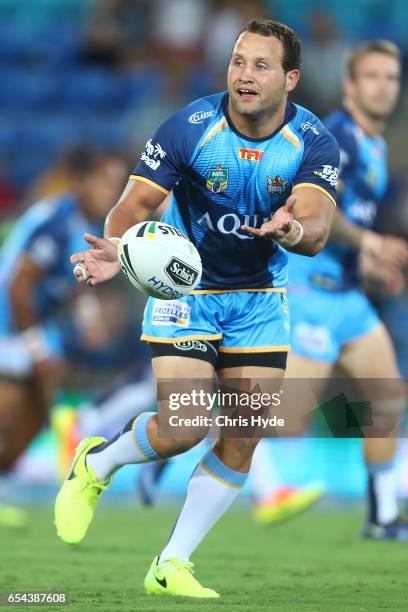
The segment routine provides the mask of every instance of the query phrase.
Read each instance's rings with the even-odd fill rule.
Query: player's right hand
[[[360,252],[359,259],[359,269],[365,285],[370,290],[392,296],[401,294],[405,287],[405,279],[404,274],[399,267],[392,266],[368,256],[364,252]]]
[[[364,234],[361,246],[362,253],[382,263],[403,268],[408,264],[408,243],[403,239],[388,235],[383,236],[367,230]]]
[[[81,264],[73,269],[78,282],[87,282],[88,285],[93,286],[111,279],[120,271],[120,264],[117,258],[117,249],[115,245],[107,239],[97,237],[88,233],[84,233],[84,239],[93,246],[85,251],[71,255],[70,260],[71,264]]]

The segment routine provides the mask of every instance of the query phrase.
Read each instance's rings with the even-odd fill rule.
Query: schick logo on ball
[[[192,286],[196,280],[199,274],[199,272],[182,261],[176,258],[177,257],[172,257],[168,264],[167,264],[165,268],[165,272],[167,275],[176,286]]]

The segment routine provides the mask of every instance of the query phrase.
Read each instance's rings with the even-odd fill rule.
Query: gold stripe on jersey
[[[278,293],[287,293],[287,288],[245,288],[243,289],[200,289],[191,291],[188,295],[218,294],[227,293],[252,292],[260,292],[271,293],[269,292]]]
[[[141,336],[141,340],[151,342],[165,343],[172,344],[180,342],[198,340],[218,340],[222,339],[222,334],[204,335],[193,335],[174,338],[167,338],[150,336],[143,334]]]
[[[236,354],[243,353],[249,353],[284,352],[290,352],[290,345],[268,345],[270,346],[250,347],[226,347],[220,346],[218,349],[219,352]]]
[[[324,188],[319,185],[313,183],[309,183],[305,182],[305,183],[296,184],[293,188],[292,191],[294,191],[299,188],[302,187],[309,187],[314,188],[321,191],[322,192],[328,197],[335,207],[336,207],[336,202],[330,193],[324,189]]]
[[[159,185],[153,181],[144,177],[137,175],[130,175],[129,179],[139,181],[147,184],[157,189],[166,195],[167,195],[171,192]]]
[[[206,143],[219,133],[222,129],[224,129],[229,126],[228,125],[226,118],[222,118],[207,135],[203,141],[201,146],[203,147]]]
[[[288,127],[289,126],[285,126],[279,133],[290,142],[298,149],[302,146],[301,145],[300,141],[296,136]]]

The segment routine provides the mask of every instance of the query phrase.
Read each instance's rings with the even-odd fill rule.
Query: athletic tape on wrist
[[[291,227],[289,231],[281,238],[276,240],[277,243],[284,247],[292,247],[299,243],[302,239],[304,234],[304,229],[301,223],[296,220],[291,220]]]
[[[26,348],[31,357],[34,362],[38,362],[44,360],[49,356],[49,352],[47,344],[42,327],[40,326],[34,326],[25,330],[22,334]]]

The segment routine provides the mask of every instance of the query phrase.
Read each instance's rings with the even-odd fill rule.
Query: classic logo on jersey
[[[328,182],[331,186],[336,187],[338,180],[338,168],[334,167],[330,165],[324,165],[319,169],[314,171],[314,174],[320,177]]]
[[[189,116],[188,120],[190,124],[200,124],[207,119],[211,118],[214,114],[214,110],[210,110],[212,111],[199,111]]]
[[[317,129],[316,125],[308,121],[301,123],[301,129],[305,131],[309,130],[313,132],[315,135],[319,135],[319,131]]]
[[[152,139],[150,139],[146,142],[145,149],[140,159],[145,162],[147,166],[153,170],[157,170],[160,165],[161,161],[166,156],[166,152],[163,149],[159,143],[153,144]]]
[[[256,161],[257,162],[261,160],[264,154],[264,150],[245,148],[241,147],[240,149],[239,147],[239,158],[252,161]]]
[[[228,183],[228,169],[222,168],[219,164],[217,167],[209,171],[206,184],[206,188],[214,193],[218,193],[226,190]]]
[[[267,192],[271,194],[282,193],[288,189],[289,181],[288,179],[284,180],[278,175],[273,178],[266,176],[267,182]]]
[[[183,302],[175,300],[171,301],[156,300],[154,303],[152,315],[152,324],[157,325],[173,325],[187,327],[190,321],[190,315],[191,309],[189,305]]]
[[[187,287],[192,286],[196,280],[200,272],[198,271],[176,257],[172,257],[168,263],[165,268],[165,272],[172,281],[176,286]]]

